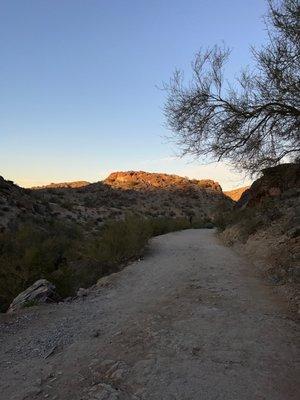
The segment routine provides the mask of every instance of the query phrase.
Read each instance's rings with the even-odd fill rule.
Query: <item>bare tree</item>
[[[192,81],[185,86],[182,72],[176,71],[169,83],[164,86],[168,94],[164,111],[168,126],[172,131],[176,142],[180,147],[183,155],[188,154],[220,160],[226,160],[251,173],[255,173],[262,168],[278,164],[286,155],[295,158],[299,156],[300,148],[300,7],[299,0],[282,0],[279,4],[269,0],[269,12],[266,22],[269,40],[268,44],[259,50],[251,49],[256,63],[255,71],[243,71],[238,79],[232,85],[224,80],[224,66],[230,54],[229,48],[216,46],[207,50],[201,50],[196,56],[192,64]]]

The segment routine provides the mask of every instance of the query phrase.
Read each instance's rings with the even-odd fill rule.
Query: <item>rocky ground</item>
[[[299,365],[298,328],[293,316],[288,313],[285,303],[274,295],[272,286],[260,279],[252,265],[219,242],[213,230],[188,230],[154,238],[144,259],[133,263],[122,271],[105,278],[74,301],[23,310],[20,314],[0,315],[0,362],[1,400],[39,400],[43,399],[80,400],[146,399],[151,400],[215,400],[220,399],[241,400],[297,400],[300,394]]]

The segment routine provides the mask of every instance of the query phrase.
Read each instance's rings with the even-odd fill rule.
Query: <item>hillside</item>
[[[0,310],[6,310],[13,298],[37,280],[46,279],[55,284],[60,297],[73,296],[80,287],[89,287],[100,277],[119,269],[131,259],[140,257],[150,237],[160,234],[192,227],[211,227],[213,217],[218,207],[230,208],[232,203],[223,193],[219,184],[210,180],[199,181],[162,174],[151,174],[143,172],[121,172],[111,175],[102,182],[80,185],[72,183],[52,184],[48,187],[35,189],[24,189],[1,177],[0,187]]]
[[[45,185],[32,187],[32,189],[47,189],[68,188],[80,188],[86,186],[90,184],[90,182],[84,181],[75,181],[73,182],[66,182],[52,183]]]
[[[278,291],[284,292],[288,298],[292,308],[299,309],[300,303],[299,291],[300,277],[299,261],[300,253],[300,164],[283,164],[272,168],[268,168],[262,171],[262,176],[253,183],[250,188],[245,191],[235,206],[233,212],[224,212],[220,217],[220,224],[223,230],[221,236],[226,243],[234,246],[253,260],[260,268],[263,275],[273,284],[278,285]]]
[[[2,177],[0,183],[0,206],[1,218],[0,227],[4,228],[15,223],[20,219],[27,219],[36,218],[40,220],[52,218],[59,220],[65,219],[84,225],[89,225],[89,229],[96,229],[107,220],[124,218],[129,212],[140,216],[157,218],[162,217],[181,217],[188,218],[192,217],[208,220],[212,218],[215,209],[220,201],[230,204],[229,200],[225,197],[219,184],[211,180],[193,180],[173,175],[129,171],[113,173],[102,182],[90,183],[84,181],[52,184],[42,187],[27,189],[20,188],[11,181],[5,181]]]

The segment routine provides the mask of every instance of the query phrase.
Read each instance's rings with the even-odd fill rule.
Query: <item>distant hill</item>
[[[231,190],[232,191],[225,191],[224,194],[230,198],[235,201],[238,201],[241,197],[244,192],[248,189],[249,189],[250,186],[247,186],[243,187]]]
[[[33,187],[30,189],[43,189],[54,188],[52,189],[61,188],[78,188],[86,186],[90,184],[90,182],[84,181],[73,181],[75,182],[70,182],[52,183],[46,185]]]

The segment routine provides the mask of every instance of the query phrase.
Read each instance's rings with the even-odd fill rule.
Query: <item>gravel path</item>
[[[120,399],[157,400],[293,400],[300,399],[299,365],[297,371],[297,324],[287,313],[284,305],[272,293],[272,289],[257,277],[252,267],[230,249],[221,245],[212,230],[188,230],[153,238],[145,259],[133,263],[120,272],[102,280],[102,284],[90,290],[88,295],[69,303],[26,309],[16,316],[4,315],[0,316],[0,400],[54,399],[61,400],[116,400]]]

